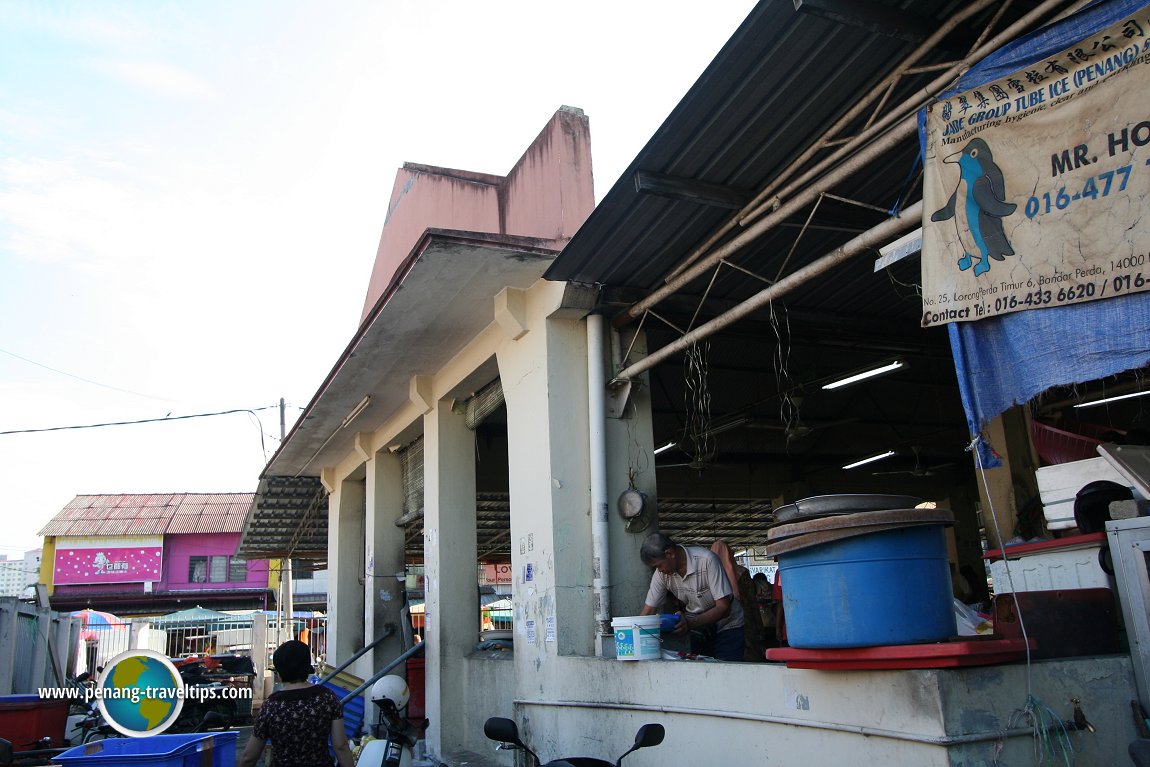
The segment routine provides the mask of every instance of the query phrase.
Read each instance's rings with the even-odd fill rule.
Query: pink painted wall
[[[595,208],[588,119],[581,110],[564,107],[557,111],[506,177],[408,163],[398,170],[360,321],[367,317],[427,228],[436,228],[533,237],[555,241],[559,250]]]
[[[189,580],[190,558],[194,556],[233,556],[240,539],[240,533],[215,533],[209,534],[165,535],[164,577],[159,584],[159,590],[213,590],[239,587],[248,588],[265,588],[268,584],[268,564],[266,560],[248,562],[247,580],[242,583],[218,582],[202,582],[194,583]]]
[[[56,548],[54,556],[54,567],[53,584],[67,584],[83,585],[117,583],[138,583],[160,580],[163,561],[163,550],[161,546],[137,547],[70,548],[65,546]]]

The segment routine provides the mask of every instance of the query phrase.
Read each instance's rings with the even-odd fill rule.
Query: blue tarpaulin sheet
[[[1017,312],[973,322],[950,323],[949,332],[961,396],[971,434],[978,437],[989,421],[1013,405],[1026,402],[1051,387],[1093,380],[1150,364],[1150,293],[1140,293],[1084,303]],[[1147,6],[1146,0],[1111,0],[1102,2],[998,50],[966,73],[952,90],[940,95],[940,99],[975,88],[1042,60]],[[979,441],[979,464],[990,467],[999,461],[984,439]],[[925,152],[925,110],[919,114],[920,140]],[[1130,94],[1132,98],[1144,98],[1146,94]]]

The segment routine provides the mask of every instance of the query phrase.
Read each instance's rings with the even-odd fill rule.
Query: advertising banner
[[[54,584],[59,585],[82,585],[157,581],[161,580],[162,560],[162,537],[142,537],[137,539],[114,538],[94,539],[71,542],[66,539],[60,539],[55,553],[54,572]]]
[[[986,79],[965,78],[957,92],[947,93],[925,113],[923,244],[922,248],[923,326],[977,320],[1001,314],[1097,300],[1150,290],[1150,96],[1150,5],[1129,3],[1121,16],[1099,29],[1082,28],[1080,37],[1056,50],[1042,50],[1043,40],[1026,41],[1039,54],[1017,68],[980,67]],[[1018,64],[1027,58],[1018,51],[1005,51],[1004,59]]]

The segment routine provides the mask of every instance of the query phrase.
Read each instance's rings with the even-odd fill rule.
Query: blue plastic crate
[[[93,742],[67,750],[56,757],[54,762],[69,767],[118,767],[122,765],[163,765],[167,767],[214,767],[235,767],[237,731],[225,732],[164,735],[130,738],[116,738]]]

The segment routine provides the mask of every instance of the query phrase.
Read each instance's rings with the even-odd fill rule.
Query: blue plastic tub
[[[67,750],[54,758],[54,762],[69,767],[118,767],[122,765],[162,765],[166,767],[207,767],[209,751],[211,767],[235,767],[237,731],[226,732],[161,735],[131,738],[114,738],[90,743]]]
[[[926,525],[879,532],[817,545],[778,556],[788,641],[792,647],[815,649],[878,646],[943,641],[957,634],[944,525]]]

